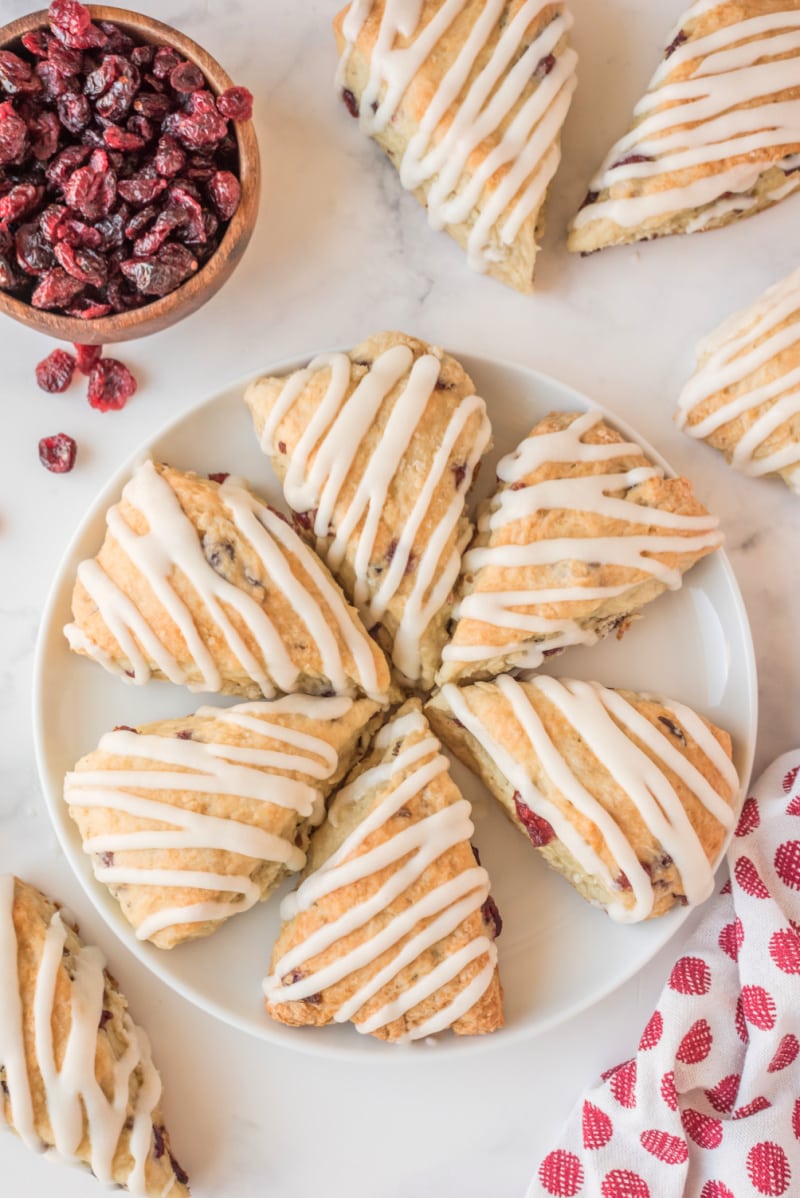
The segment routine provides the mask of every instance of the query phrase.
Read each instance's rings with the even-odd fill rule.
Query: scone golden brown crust
[[[691,437],[702,439],[722,452],[735,469],[752,476],[778,475],[795,493],[800,494],[800,268],[766,291],[755,304],[733,315],[699,345],[697,368],[678,399],[678,424]]]
[[[662,914],[674,905],[703,902],[713,889],[713,871],[734,818],[740,785],[732,762],[730,737],[681,703],[609,688],[596,683],[539,676],[525,683],[505,675],[491,683],[481,682],[462,688],[449,684],[427,704],[428,718],[446,746],[484,781],[514,824],[536,846],[541,856],[586,898],[620,922],[635,922]]]
[[[107,515],[107,535],[97,556],[80,564],[72,601],[73,621],[64,630],[72,649],[96,660],[107,669],[139,684],[154,676],[187,685],[190,689],[258,698],[284,692],[363,694],[384,702],[390,682],[388,665],[331,575],[280,514],[231,478],[221,484],[147,460],[138,468]]]
[[[542,232],[546,194],[560,161],[560,133],[574,92],[576,55],[567,42],[572,20],[561,0],[508,0],[494,5],[478,0],[453,5],[430,0],[400,10],[393,0],[356,0],[339,13],[333,24],[340,58],[337,80],[344,102],[365,133],[374,138],[396,166],[402,183],[426,206],[431,226],[448,232],[466,251],[470,265],[525,293],[532,289],[538,235]]]
[[[631,129],[613,146],[590,185],[586,201],[570,226],[568,249],[585,252],[670,234],[701,231],[724,225],[769,207],[800,188],[800,0],[699,0],[688,8],[669,37],[664,58],[634,112]]]
[[[116,1184],[146,1198],[188,1198],[188,1177],[172,1155],[160,1108],[161,1081],[152,1061],[147,1035],[132,1022],[125,999],[105,967],[101,951],[84,945],[59,907],[33,887],[7,874],[0,879],[0,1098],[6,1123],[36,1152],[48,1148],[67,1163],[85,1163],[104,1186]]]
[[[465,499],[491,433],[484,403],[460,363],[437,348],[400,333],[382,333],[366,340],[349,353],[321,354],[304,369],[285,377],[263,377],[250,384],[245,395],[263,451],[269,456],[300,527],[315,539],[316,547],[360,611],[365,623],[387,650],[405,686],[430,689],[444,643],[462,551],[474,531],[465,511]]]
[[[535,668],[548,655],[574,644],[591,644],[615,628],[620,634],[642,606],[668,589],[680,587],[683,573],[723,541],[715,520],[696,499],[686,478],[665,478],[637,444],[628,442],[593,410],[582,414],[555,412],[537,424],[527,438],[498,464],[499,489],[480,511],[477,537],[463,559],[452,638],[444,649],[438,683],[491,677],[515,668]]]
[[[243,704],[228,708],[204,708],[186,718],[115,730],[102,737],[98,749],[82,758],[64,780],[64,796],[99,881],[108,886],[137,935],[164,949],[213,932],[229,917],[244,912],[271,893],[288,872],[302,870],[310,831],[323,820],[326,797],[365,749],[380,718],[378,705],[372,701],[290,695],[281,699]]]
[[[390,1041],[416,1040],[450,1028],[458,1034],[487,1033],[502,1026],[502,994],[496,966],[495,936],[500,930],[499,916],[489,895],[489,880],[469,843],[473,828],[468,805],[449,776],[449,766],[423,715],[418,700],[409,700],[379,733],[368,758],[358,766],[331,804],[328,820],[313,836],[306,873],[299,889],[283,902],[284,925],[273,949],[270,974],[265,983],[267,1012],[274,1018],[289,1025],[320,1025],[351,1020],[359,1031]]]

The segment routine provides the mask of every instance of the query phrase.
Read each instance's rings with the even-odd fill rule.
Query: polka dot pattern
[[[671,967],[656,1008],[643,1025],[635,1056],[608,1070],[584,1098],[557,1148],[543,1160],[539,1174],[542,1198],[683,1198],[690,1192],[698,1198],[794,1198],[800,1196],[800,864],[800,750],[776,761],[766,772],[744,804],[728,853],[729,881],[708,901],[707,915]]]

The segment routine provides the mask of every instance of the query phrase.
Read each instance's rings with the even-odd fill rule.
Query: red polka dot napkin
[[[800,753],[783,755],[764,773],[745,803],[728,855],[730,878],[707,907],[709,912],[674,965],[659,1002],[641,1034],[636,1055],[605,1073],[572,1114],[558,1146],[541,1160],[527,1198],[796,1198],[800,1193]]]

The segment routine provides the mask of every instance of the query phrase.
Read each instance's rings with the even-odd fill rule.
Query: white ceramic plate
[[[201,472],[226,471],[246,476],[272,503],[283,507],[279,486],[258,447],[239,383],[201,404],[169,426],[117,473],[93,504],[62,561],[42,622],[35,669],[34,717],[38,763],[50,813],[68,859],[89,896],[114,931],[149,969],[175,990],[219,1018],[263,1039],[313,1053],[385,1060],[386,1054],[413,1057],[427,1047],[388,1048],[348,1026],[293,1029],[271,1022],[262,1009],[261,982],[279,925],[277,898],[229,922],[211,937],[166,953],[136,939],[114,900],[95,879],[61,795],[63,774],[114,725],[140,723],[189,713],[201,702],[184,689],[156,681],[142,688],[126,686],[90,661],[70,654],[60,629],[69,619],[70,598],[77,562],[96,553],[103,537],[105,511],[117,498],[135,462],[148,453],[177,467]],[[463,1052],[543,1031],[601,999],[645,964],[665,944],[685,917],[685,909],[639,926],[619,926],[581,900],[568,885],[543,865],[463,767],[455,766],[452,773],[474,805],[476,840],[505,924],[498,944],[508,1026],[494,1037],[440,1037],[435,1052]],[[682,590],[660,597],[618,643],[614,637],[592,648],[573,649],[548,664],[551,673],[596,679],[606,684],[663,693],[691,705],[731,733],[743,788],[750,777],[756,726],[756,675],[750,631],[740,592],[726,557],[719,551],[699,564],[687,577]],[[495,455],[481,470],[485,487],[494,476],[494,458],[509,451],[550,409],[585,410],[589,403],[569,388],[528,368],[458,354],[488,405],[494,428]],[[306,359],[280,363],[270,370],[280,374],[305,364]],[[608,417],[626,436],[642,441],[618,419]]]

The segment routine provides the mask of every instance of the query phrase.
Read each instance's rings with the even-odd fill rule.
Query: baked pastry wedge
[[[248,489],[228,477],[223,484],[146,460],[125,486],[120,501],[107,512],[107,534],[97,556],[80,564],[72,599],[73,622],[64,629],[71,648],[136,684],[155,677],[187,685],[189,689],[258,698],[282,692],[365,694],[381,702],[386,700],[391,677],[384,658],[328,571],[283,518]]]
[[[298,525],[308,535],[391,658],[403,685],[430,689],[444,643],[462,551],[474,531],[465,511],[465,499],[491,434],[484,402],[460,364],[441,350],[400,333],[382,333],[366,340],[349,353],[321,354],[304,369],[285,377],[263,377],[250,384],[245,395],[262,448],[271,460]]]
[[[102,1184],[125,1187],[131,1194],[153,1198],[188,1198],[188,1177],[172,1155],[160,1108],[161,1086],[146,1034],[131,1019],[124,996],[107,970],[101,950],[83,945],[69,917],[38,890],[10,875],[0,876],[0,1109],[8,1125],[35,1151],[48,1150],[67,1164],[86,1164]]]
[[[449,776],[449,764],[422,713],[418,699],[409,700],[376,737],[371,753],[353,772],[331,803],[328,818],[312,839],[307,869],[300,887],[281,905],[284,923],[273,950],[269,976],[264,983],[267,1012],[279,1022],[297,1026],[352,1021],[358,1030],[388,1041],[413,1041],[450,1028],[459,1035],[491,1032],[502,1025],[502,994],[497,971],[495,938],[502,924],[489,893],[489,880],[471,846],[470,807]]]
[[[597,683],[540,676],[524,683],[505,674],[493,682],[480,682],[461,688],[448,684],[427,704],[428,719],[446,746],[482,779],[516,827],[531,840],[543,858],[593,904],[601,906],[618,922],[634,922],[660,915],[676,904],[698,904],[712,892],[714,869],[734,820],[740,785],[731,758],[730,737],[684,705],[670,700],[607,688]]]
[[[575,644],[592,644],[615,628],[619,636],[642,607],[668,589],[679,588],[684,572],[723,542],[717,521],[696,499],[686,478],[666,478],[640,448],[607,425],[598,411],[581,413],[553,412],[538,423],[526,439],[498,464],[499,491],[481,507],[476,538],[463,559],[452,637],[444,648],[437,683],[488,678],[512,669],[538,667],[544,657]]]
[[[201,708],[192,716],[130,728],[120,727],[103,736],[97,749],[81,759],[64,780],[64,798],[81,834],[84,851],[91,855],[96,878],[110,889],[138,937],[165,949],[212,933],[226,920],[268,897],[288,872],[302,870],[310,832],[324,817],[326,797],[368,746],[371,733],[381,721],[379,705],[372,701],[292,695],[275,700],[247,703],[228,708]]]
[[[524,293],[531,290],[547,191],[560,162],[560,133],[574,93],[576,56],[567,39],[573,21],[561,0],[426,0],[400,7],[391,0],[355,0],[340,12],[333,23],[340,59],[337,80],[345,104],[365,132],[383,148],[399,172],[402,184],[425,205],[432,228],[445,230],[466,251],[470,266]]]
[[[723,453],[734,468],[750,476],[778,475],[795,493],[800,494],[800,268],[766,291],[756,303],[730,317],[698,346],[696,371],[683,390],[678,402],[677,423],[689,436],[704,440]]]
[[[634,111],[631,129],[614,145],[589,185],[588,196],[569,228],[568,249],[587,253],[612,245],[635,242],[674,233],[693,233],[724,225],[767,208],[800,188],[800,0],[695,0],[670,34],[664,57]]]

